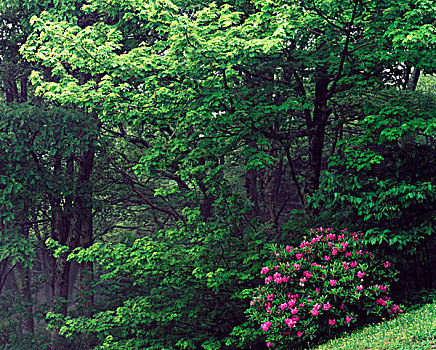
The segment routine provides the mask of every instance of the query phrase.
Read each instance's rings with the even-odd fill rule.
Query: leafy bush
[[[296,347],[305,343],[327,338],[348,326],[366,322],[373,317],[403,312],[388,296],[389,282],[396,274],[390,261],[379,261],[372,252],[366,251],[359,240],[361,233],[348,233],[346,229],[337,234],[330,228],[324,230],[320,228],[315,231],[309,230],[315,237],[304,241],[297,247],[288,246],[283,249],[274,251],[274,259],[260,270],[264,278],[264,285],[250,291],[252,298],[248,312],[252,320],[259,323],[266,337],[268,347],[283,348]]]
[[[264,233],[259,225],[253,230],[246,229],[239,234],[218,223],[200,223],[196,213],[189,212],[189,221],[184,228],[157,232],[153,238],[147,237],[138,238],[132,243],[107,244],[98,242],[86,249],[77,247],[67,258],[78,262],[93,261],[102,271],[98,281],[98,289],[95,294],[95,304],[90,317],[85,317],[48,313],[49,326],[60,327],[60,334],[77,347],[83,335],[91,340],[90,349],[146,349],[150,350],[175,349],[201,349],[212,350],[221,349],[252,348],[263,341],[251,333],[246,338],[239,334],[245,330],[245,307],[238,298],[242,290],[256,286],[259,282],[252,282],[257,271],[261,268],[260,262],[266,258],[263,249]],[[48,240],[47,244],[56,254],[63,253],[69,248],[61,246],[52,240]],[[231,334],[233,329],[241,327],[240,333]]]

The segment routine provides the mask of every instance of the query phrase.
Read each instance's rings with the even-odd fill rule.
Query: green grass
[[[436,301],[418,309],[400,316],[392,320],[381,323],[370,325],[365,328],[349,334],[346,333],[340,338],[332,340],[316,348],[316,350],[413,350],[436,350]]]

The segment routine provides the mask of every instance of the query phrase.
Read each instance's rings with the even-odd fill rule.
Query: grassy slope
[[[340,338],[332,340],[316,348],[316,350],[407,350],[411,349],[422,350],[436,350],[436,301],[435,303],[426,305],[417,310],[402,315],[395,319],[383,323],[375,324],[349,334],[346,333]]]

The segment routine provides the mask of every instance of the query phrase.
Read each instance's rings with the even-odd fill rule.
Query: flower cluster
[[[309,240],[304,240],[297,247],[289,246],[274,252],[275,259],[269,264],[261,269],[261,273],[264,277],[264,285],[253,290],[253,295],[248,312],[255,321],[259,323],[266,336],[268,348],[287,348],[305,343],[309,340],[320,339],[327,335],[340,331],[344,327],[357,322],[363,316],[402,313],[401,308],[388,297],[389,281],[395,274],[389,261],[378,261],[373,253],[364,250],[360,243],[360,233],[348,233],[346,229],[337,234],[331,229],[320,228],[309,232],[314,236]]]

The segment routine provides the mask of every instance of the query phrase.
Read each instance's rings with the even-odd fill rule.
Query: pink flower
[[[297,332],[297,337],[301,337],[303,333],[300,331]]]
[[[357,286],[356,290],[359,291],[363,290],[363,286],[362,285],[358,285],[360,286]]]
[[[382,306],[386,306],[387,305],[387,301],[382,298],[380,298],[376,300],[376,303]]]
[[[336,238],[336,234],[330,233],[332,234],[327,235],[327,236],[330,240],[334,240]]]
[[[321,307],[317,302],[315,305],[314,303],[313,310],[311,312],[313,316],[317,316],[319,314],[319,310]]]
[[[332,250],[332,255],[337,255],[337,254],[339,250],[335,248]]]
[[[273,279],[273,277],[271,276],[269,276],[265,278],[265,284],[269,284]]]
[[[265,274],[269,272],[270,271],[269,267],[265,266],[267,267],[263,267],[261,270],[261,274]]]
[[[280,309],[283,310],[287,309],[287,305],[288,304],[284,303],[280,305]]]
[[[285,276],[283,277],[282,278],[283,283],[284,282],[288,282],[290,280],[290,276]]]
[[[374,286],[378,288],[378,290],[381,290],[385,292],[387,291],[387,287],[386,285],[382,286],[377,284]]]
[[[306,241],[302,241],[300,245],[300,248],[303,249],[305,247],[310,247],[310,243]]]
[[[307,281],[306,277],[301,277],[300,279],[300,283],[301,282],[303,283]]]
[[[267,332],[269,328],[272,324],[272,322],[270,321],[268,321],[262,324],[261,325],[262,330],[265,332]]]
[[[340,306],[341,311],[342,310],[345,310],[346,308],[346,306],[343,302]]]
[[[299,310],[296,308],[292,308],[291,310],[291,314],[297,314]]]
[[[332,280],[329,281],[329,282],[331,286],[335,286],[337,284],[337,280],[332,279]]]
[[[286,318],[284,322],[285,322],[285,324],[289,326],[291,328],[295,328],[295,323],[292,319]]]
[[[354,261],[349,264],[349,265],[351,268],[355,268],[358,264],[357,261]]]
[[[313,274],[308,271],[304,271],[303,274],[306,278],[309,278],[313,276]]]
[[[349,257],[353,254],[350,252],[346,252],[345,255],[345,257]]]
[[[274,297],[274,295],[272,294],[268,294],[267,296],[267,300],[270,301],[272,301]]]
[[[365,273],[360,271],[358,271],[357,274],[358,278],[363,278],[365,275]]]
[[[335,325],[336,323],[336,319],[329,319],[328,323],[329,321],[329,325]]]
[[[295,256],[297,260],[299,260],[303,259],[303,254],[301,253],[297,253]]]
[[[325,257],[324,255],[324,260],[326,261],[330,261],[331,259],[331,257],[326,255]]]
[[[392,264],[388,261],[386,261],[383,266],[386,268],[387,268]]]
[[[353,318],[352,316],[347,316],[346,318],[346,322],[349,323],[350,323]]]
[[[286,251],[288,252],[290,252],[294,249],[290,246],[286,246]]]
[[[400,310],[398,305],[394,304],[393,303],[392,312],[395,313],[396,313]]]
[[[273,347],[271,346],[273,345],[272,342],[267,342],[266,344],[267,348]]]
[[[331,309],[331,305],[328,301],[327,303],[323,305],[323,309],[327,311]]]

